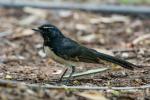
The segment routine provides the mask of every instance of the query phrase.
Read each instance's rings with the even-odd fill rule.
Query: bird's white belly
[[[68,61],[56,55],[49,47],[45,46],[44,45],[44,49],[45,51],[47,56],[51,58],[55,61],[59,63],[64,64],[68,66],[70,66],[74,65],[74,62],[70,61]]]

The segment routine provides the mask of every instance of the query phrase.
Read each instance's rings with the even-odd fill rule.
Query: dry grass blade
[[[101,68],[97,69],[94,69],[86,71],[87,72],[76,73],[71,76],[75,77],[78,77],[88,75],[99,73],[103,72],[109,69],[107,68]],[[64,78],[68,78],[69,76],[70,75],[66,75],[65,77],[64,75]]]

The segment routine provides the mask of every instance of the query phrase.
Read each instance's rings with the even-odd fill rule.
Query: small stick
[[[16,88],[20,85],[28,86],[29,88],[38,89],[36,88],[51,89],[72,89],[87,90],[106,90],[110,89],[115,90],[127,90],[125,91],[129,90],[128,91],[132,90],[143,89],[150,88],[150,84],[144,85],[137,87],[102,87],[96,86],[92,87],[88,86],[68,86],[62,85],[64,86],[58,86],[46,84],[47,85],[32,84],[28,84],[16,81],[8,80],[6,80],[0,79],[0,86],[10,87],[12,88]]]
[[[139,50],[140,49],[133,48],[131,49],[120,49],[116,50],[118,49],[110,50],[114,53],[121,52],[135,52]]]
[[[67,67],[65,70],[58,81],[59,82],[61,82],[68,69]]]
[[[103,72],[109,69],[110,68],[97,68],[99,69],[95,69],[89,70],[84,72],[78,73],[73,74],[72,77],[78,77],[88,75],[94,74],[98,73]],[[65,75],[64,78],[68,78],[69,76],[70,75]]]

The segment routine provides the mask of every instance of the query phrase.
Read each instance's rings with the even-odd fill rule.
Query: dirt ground
[[[150,19],[145,16],[136,16],[118,15],[114,14],[110,15],[105,15],[96,13],[77,11],[61,11],[45,10],[29,8],[19,9],[21,10],[13,9],[8,9],[0,8],[0,21],[1,25],[0,30],[0,77],[1,79],[17,81],[24,82],[30,84],[52,84],[51,82],[59,78],[65,69],[66,67],[55,62],[46,56],[42,49],[42,45],[43,41],[39,33],[34,33],[31,29],[39,26],[45,23],[51,23],[57,26],[67,36],[88,47],[93,48],[99,51],[115,56],[120,57],[142,67],[142,68],[132,71],[121,68],[115,67],[110,70],[97,74],[74,78],[70,84],[72,86],[94,86],[121,87],[134,86],[138,87],[142,85],[150,84],[150,49],[149,51],[150,41],[149,39],[150,35]],[[149,100],[150,96],[150,89],[135,90],[131,91],[101,90],[93,90],[59,89],[32,89],[28,87],[24,86],[19,86],[16,88],[5,87],[1,86],[0,89],[0,96],[1,100],[5,100],[9,99],[13,100],[18,100],[22,99],[27,100],[31,99],[42,100],[42,99],[49,100],[84,100],[88,99],[92,96],[98,96],[103,100],[107,98],[113,100]],[[82,64],[79,66],[77,66],[77,72],[81,72],[86,71],[91,69],[107,67],[108,65]]]

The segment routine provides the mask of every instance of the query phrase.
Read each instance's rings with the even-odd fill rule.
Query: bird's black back
[[[129,69],[133,69],[134,66],[135,68],[135,65],[131,63],[121,59],[105,54],[95,51],[97,50],[90,49],[79,44],[73,40],[64,36],[61,32],[61,31],[54,27],[49,29],[46,28],[49,26],[47,26],[43,29],[42,29],[43,31],[41,32],[44,39],[44,45],[49,47],[56,55],[66,60],[71,61],[79,62],[94,63],[100,63],[104,61],[106,61],[117,64],[125,68]],[[44,31],[45,30],[47,31]]]

